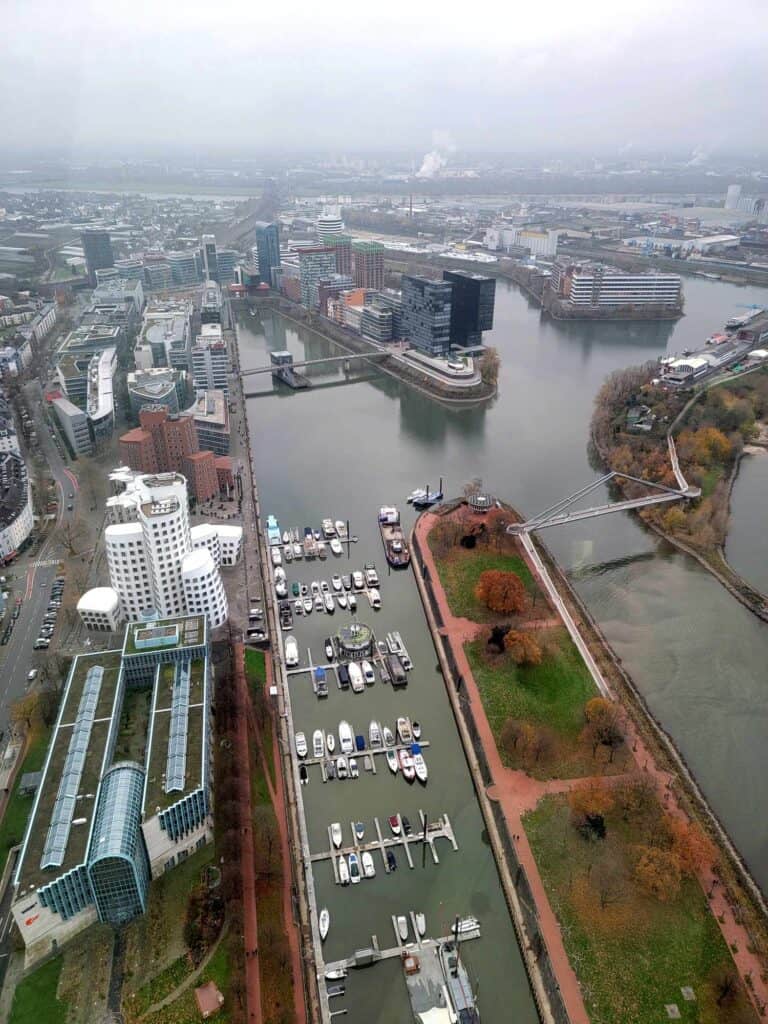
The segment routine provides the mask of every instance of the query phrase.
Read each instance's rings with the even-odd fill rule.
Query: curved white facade
[[[216,566],[221,564],[221,549],[218,528],[212,524],[206,523],[193,526],[190,532],[192,550],[207,549],[210,553]]]
[[[121,616],[119,594],[111,587],[98,587],[85,592],[77,603],[77,610],[83,623],[90,630],[106,631],[115,632],[119,627]]]
[[[108,526],[105,531],[105,543],[111,586],[118,594],[123,614],[130,620],[137,620],[146,612],[154,607],[154,598],[141,525],[137,522],[128,522]]]
[[[206,615],[209,627],[214,628],[226,622],[228,615],[228,603],[219,571],[210,551],[204,546],[185,556],[181,564],[181,571],[187,612],[191,614],[198,613]]]

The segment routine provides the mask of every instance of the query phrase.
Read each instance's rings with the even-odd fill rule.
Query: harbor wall
[[[507,904],[513,922],[539,1016],[545,1024],[571,1024],[567,1013],[541,930],[529,881],[515,851],[499,804],[491,801],[486,791],[493,779],[469,701],[464,693],[462,678],[450,646],[440,634],[444,624],[432,587],[432,580],[423,573],[421,545],[414,529],[411,535],[412,563],[417,584],[440,663],[441,671],[457,725]]]

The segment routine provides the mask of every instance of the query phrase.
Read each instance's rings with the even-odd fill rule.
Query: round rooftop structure
[[[338,650],[343,654],[352,659],[367,657],[373,650],[374,637],[372,629],[365,624],[354,621],[341,627],[336,635]]]
[[[112,614],[117,613],[119,606],[119,594],[111,587],[97,587],[86,591],[79,600],[77,606],[78,612],[89,611],[102,612],[106,614]]]

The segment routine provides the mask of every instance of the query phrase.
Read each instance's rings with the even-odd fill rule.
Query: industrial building
[[[28,964],[40,960],[96,920],[118,927],[146,911],[150,879],[166,872],[212,839],[210,752],[210,715],[211,689],[208,629],[204,615],[179,615],[127,625],[121,649],[76,656],[71,666],[14,875],[12,913],[26,948]],[[125,730],[124,701],[129,690],[145,701],[148,724],[145,730]]]
[[[443,356],[448,354],[450,347],[450,323],[452,288],[451,284],[417,276],[402,275],[402,330],[404,339],[431,356]]]
[[[451,344],[464,349],[479,349],[482,345],[482,332],[493,329],[496,279],[467,271],[443,271],[443,280],[451,285],[450,340]]]

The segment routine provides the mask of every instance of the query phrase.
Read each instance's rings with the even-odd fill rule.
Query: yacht
[[[389,817],[388,822],[391,830],[394,836],[400,836],[401,832],[401,826],[400,821],[398,815],[393,815]]]
[[[349,870],[351,882],[353,885],[359,883],[361,879],[361,875],[359,861],[356,853],[349,853]]]
[[[351,779],[355,779],[359,777],[359,769],[357,761],[355,758],[350,758],[348,766],[349,768],[349,776]]]
[[[320,587],[320,591],[324,594],[330,593],[330,586],[327,580],[322,580],[319,585]]]
[[[308,748],[305,734],[302,732],[297,732],[295,735],[295,747],[298,757],[303,758],[307,756]]]
[[[335,738],[333,732],[329,731],[326,736],[326,744],[327,750],[329,754],[333,754],[335,750],[336,743]]]
[[[343,540],[347,538],[348,532],[347,527],[344,521],[338,520],[334,523],[336,531],[339,538]]]
[[[323,597],[324,606],[327,613],[332,614],[335,612],[335,604],[332,594],[326,593]]]
[[[309,596],[305,596],[302,601],[304,613],[308,615],[312,613],[313,607],[313,601]]]
[[[293,561],[293,552],[292,545],[285,545],[283,549],[283,557],[287,564]]]
[[[287,635],[285,642],[285,662],[288,667],[292,667],[297,665],[299,660],[297,640],[291,635]]]
[[[397,922],[397,927],[399,936],[402,942],[406,942],[408,935],[408,925],[407,918],[403,915],[398,915],[396,920]]]
[[[314,600],[314,607],[316,611],[321,612],[324,610],[324,601],[322,596],[319,593]]]
[[[343,552],[341,543],[338,538],[333,538],[330,542],[330,548],[332,553],[336,556],[340,556]]]
[[[318,541],[317,546],[317,551],[318,557],[322,560],[327,559],[327,549],[326,544],[322,541]]]
[[[348,865],[346,859],[343,857],[339,857],[337,861],[339,881],[342,886],[350,885],[350,877]]]
[[[294,614],[298,616],[302,615],[304,610],[303,603],[299,598],[294,603]]]
[[[282,562],[282,558],[281,553],[279,547],[275,546],[270,549],[271,559],[273,566],[277,567],[281,566]]]
[[[310,591],[313,596],[318,596],[321,592],[320,588],[320,584],[317,580],[313,580],[310,585]]]
[[[321,527],[323,535],[326,539],[329,539],[336,536],[336,530],[333,522],[330,518],[322,519]]]
[[[397,720],[397,733],[400,743],[409,745],[413,742],[412,730],[410,720],[406,717],[399,717]]]
[[[357,599],[353,593],[349,593],[347,596],[348,605],[350,612],[355,612],[357,608]]]
[[[408,750],[401,748],[398,752],[398,758],[402,775],[409,783],[414,781],[416,775],[413,757]]]
[[[334,591],[338,593],[342,591],[343,587],[341,577],[339,574],[334,574],[331,578],[331,586]]]
[[[337,778],[342,780],[348,778],[349,772],[347,758],[343,756],[339,756],[336,760],[336,770]]]
[[[386,752],[386,759],[388,767],[393,774],[397,773],[399,769],[399,764],[397,754],[394,750],[388,749]]]
[[[294,559],[298,560],[303,557],[303,549],[301,544],[295,541],[292,545]]]
[[[424,937],[426,933],[426,920],[424,912],[417,912],[415,915],[416,928],[420,937]]]
[[[411,749],[413,765],[416,776],[420,783],[426,784],[428,779],[428,769],[419,744],[413,744]]]
[[[352,579],[350,574],[342,574],[341,578],[343,587],[345,591],[350,591],[352,587]]]
[[[291,537],[290,532],[287,530],[282,533],[282,540],[283,544],[287,544],[290,541]]]
[[[356,822],[354,828],[355,837],[359,842],[363,839],[365,832],[365,827],[363,822]]]
[[[363,660],[361,663],[361,669],[366,685],[372,685],[375,683],[376,679],[375,673],[373,667],[369,661]]]
[[[342,592],[342,593],[336,595],[336,599],[340,608],[343,609],[347,609],[349,605],[348,598],[346,594]]]
[[[413,721],[412,728],[413,736],[415,740],[419,740],[422,732],[421,725],[418,721]]]
[[[358,570],[354,570],[352,574],[352,582],[354,590],[360,591],[365,588],[365,579],[362,572]]]
[[[359,665],[355,662],[350,662],[348,668],[351,687],[354,693],[360,693],[364,691],[365,685],[363,674]]]
[[[366,851],[362,853],[361,858],[362,867],[365,878],[371,878],[375,877],[375,870],[373,858],[370,852]]]
[[[368,597],[371,607],[375,610],[379,610],[381,607],[381,599],[379,590],[375,587],[368,590]]]
[[[374,563],[366,563],[364,566],[364,573],[366,585],[369,587],[378,587],[379,583],[378,575]]]
[[[323,755],[325,750],[325,742],[324,735],[321,729],[316,729],[313,733],[313,756],[320,759]]]
[[[379,723],[372,719],[369,725],[369,745],[372,749],[382,747],[382,742],[381,729]]]
[[[334,649],[332,641],[330,637],[325,639],[324,645],[325,653],[326,657],[329,661],[333,659],[334,655]]]
[[[395,737],[391,730],[388,726],[384,725],[382,729],[382,734],[384,742],[387,747],[393,747],[395,744]]]
[[[336,849],[340,849],[343,840],[342,829],[339,822],[334,822],[331,826],[331,837],[333,845]]]
[[[330,915],[327,908],[323,908],[320,913],[318,926],[321,939],[321,942],[325,940],[328,934],[330,926]]]
[[[339,724],[339,738],[341,752],[348,755],[354,751],[354,734],[351,726],[346,720],[342,720]]]

